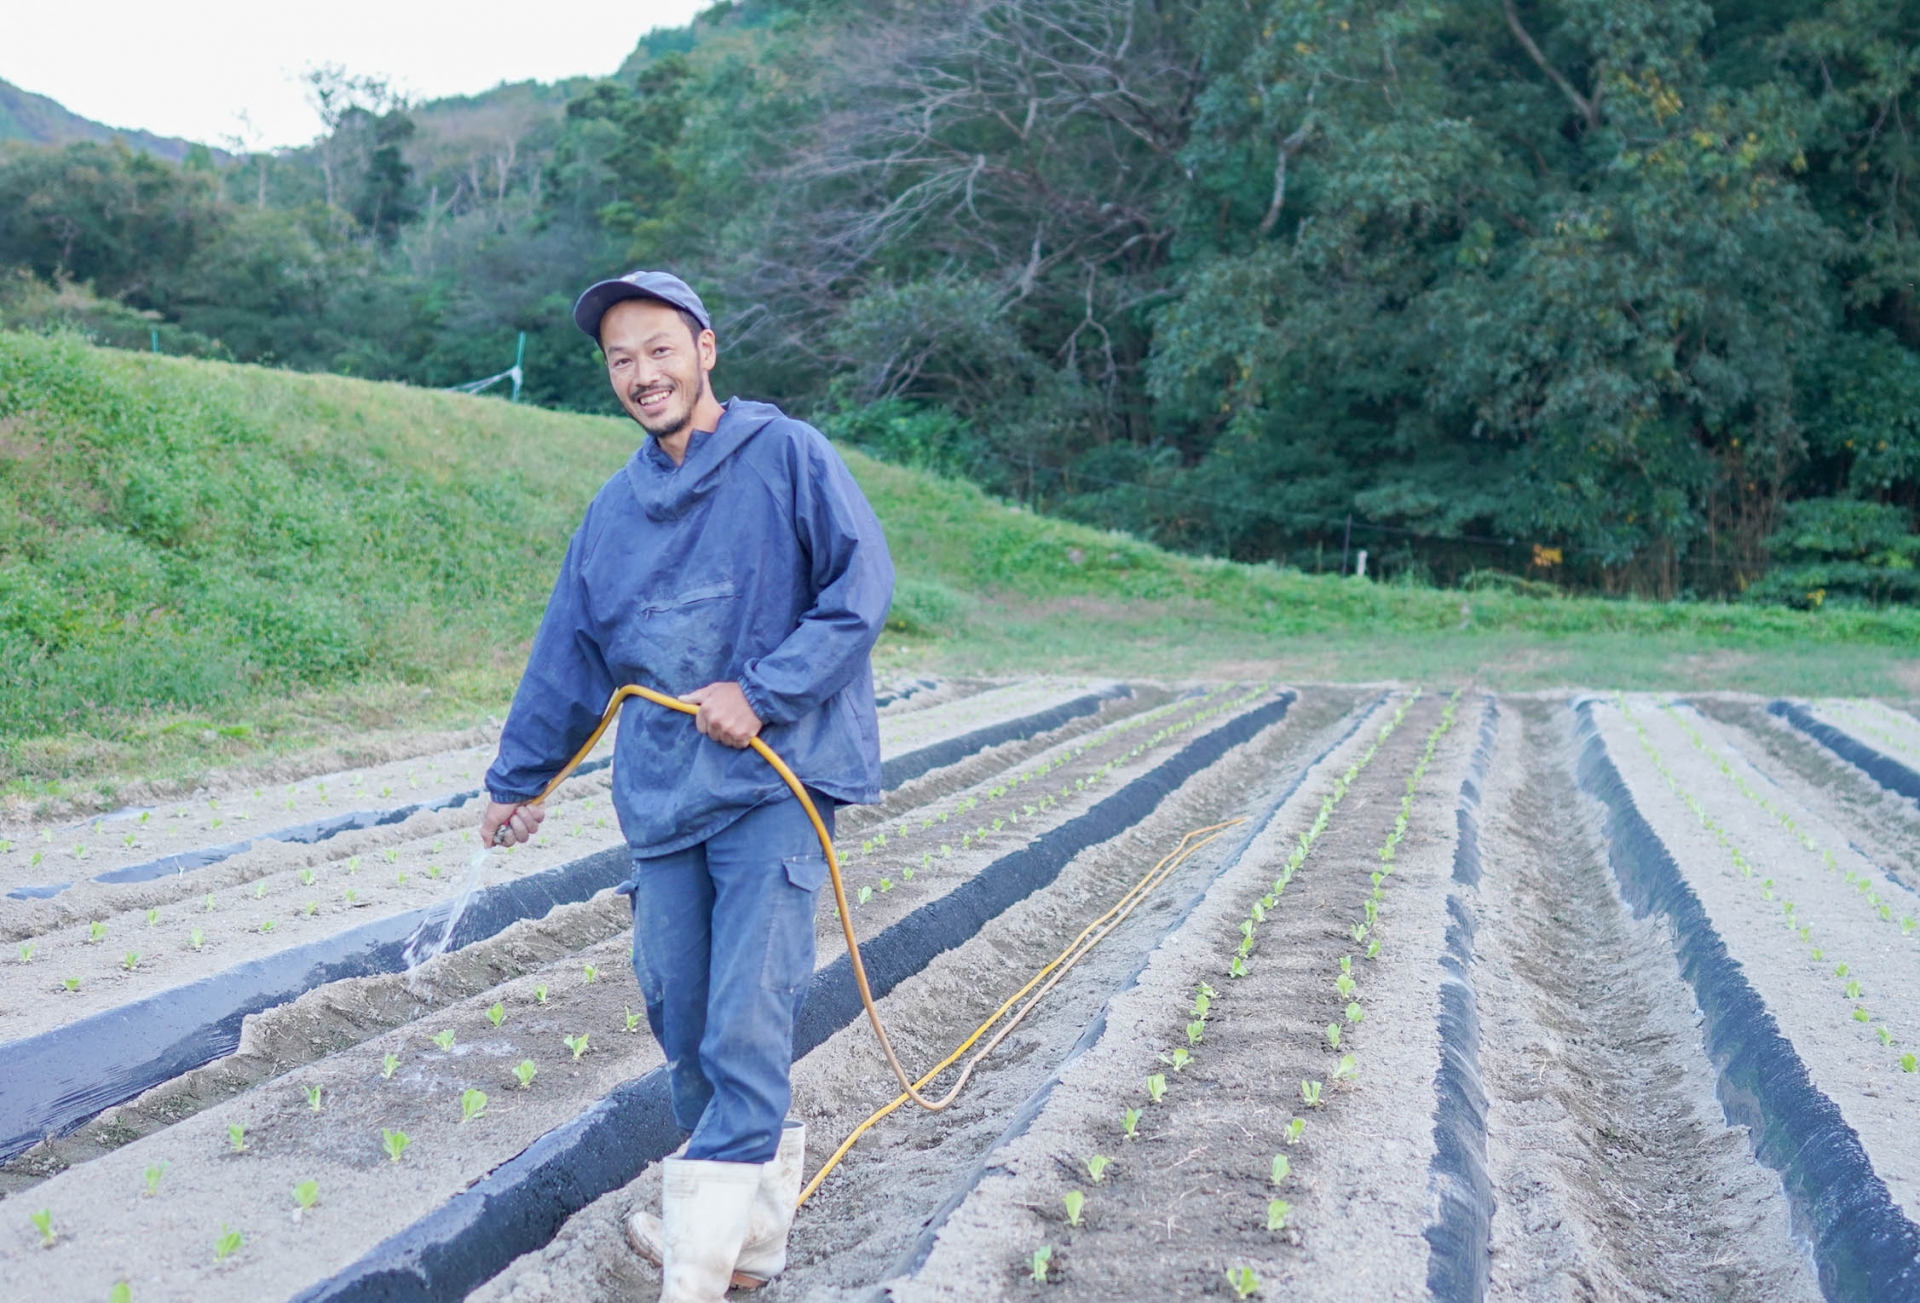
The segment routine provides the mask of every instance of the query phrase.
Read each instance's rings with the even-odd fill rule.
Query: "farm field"
[[[1489,692],[1477,686],[925,674],[882,676],[883,804],[842,811],[838,834],[851,908],[883,1016],[909,1066],[936,1065],[1045,970],[1051,984],[943,1115],[901,1107],[863,1134],[800,1210],[789,1271],[759,1296],[800,1299],[1920,1299],[1920,720],[1895,700],[1704,693]],[[679,1144],[630,964],[624,852],[600,767],[570,779],[534,845],[475,856],[472,800],[492,739],[482,731],[394,743],[380,763],[273,784],[244,780],[84,819],[11,817],[0,829],[0,1296],[41,1299],[358,1299],[607,1300],[650,1296],[658,1277],[625,1247],[620,1218],[658,1196],[659,1160]],[[795,1115],[809,1124],[808,1175],[897,1091],[861,1013],[829,898],[820,905],[818,965],[796,1040]],[[1068,968],[1047,968],[1080,935],[1097,938]]]

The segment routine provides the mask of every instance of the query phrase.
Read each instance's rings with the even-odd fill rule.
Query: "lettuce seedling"
[[[1084,1160],[1091,1179],[1097,1184],[1103,1181],[1105,1172],[1112,1163],[1112,1159],[1105,1155],[1095,1154]]]
[[[132,1303],[132,1297],[130,1285],[125,1281],[118,1281],[111,1287],[108,1297],[108,1303]]]
[[[203,912],[212,912],[215,907],[214,897],[211,893],[207,893],[203,899]]]
[[[1232,956],[1228,971],[1229,977],[1234,978],[1244,977],[1247,972],[1242,954],[1237,953]]]
[[[588,1049],[589,1034],[583,1033],[576,1036],[568,1036],[563,1038],[563,1042],[572,1052],[573,1058],[576,1062]]]
[[[1853,1011],[1852,1016],[1855,1021],[1865,1023],[1870,1020],[1870,1015],[1867,1010],[1862,1007],[1856,1007]]]
[[[1167,1084],[1164,1074],[1155,1073],[1149,1075],[1146,1079],[1147,1089],[1151,1103],[1156,1104],[1160,1103],[1167,1089]]]
[[[548,1002],[548,995],[549,987],[544,984],[534,986],[534,995],[537,1003],[543,1005]]]
[[[159,1185],[170,1163],[164,1161],[156,1165],[147,1167],[144,1172],[146,1185],[145,1196],[150,1197],[156,1194]]]
[[[1844,989],[1848,999],[1859,999],[1862,992],[1862,988],[1858,979],[1849,980]]]
[[[311,1209],[317,1203],[318,1193],[318,1181],[308,1180],[293,1187],[292,1193],[296,1206],[296,1217]]]
[[[869,886],[862,885],[858,890],[857,895],[857,903],[863,905],[867,903],[871,900],[873,893],[873,889]]]
[[[380,1075],[384,1079],[391,1079],[400,1063],[399,1056],[389,1053],[384,1056]]]
[[[138,953],[130,951],[125,954],[122,967],[127,971],[131,972],[136,970],[139,959]]]
[[[1296,1144],[1304,1132],[1305,1122],[1303,1118],[1295,1117],[1290,1121],[1285,1130],[1285,1140],[1288,1145]]]
[[[271,933],[274,930],[275,924],[274,920],[269,919],[262,922],[260,929],[261,934]]]
[[[1052,1245],[1042,1245],[1032,1253],[1029,1259],[1030,1277],[1034,1283],[1043,1284],[1047,1283],[1049,1266],[1052,1254]]]
[[[245,1128],[239,1124],[229,1124],[227,1130],[232,1152],[238,1153],[246,1151],[248,1147],[245,1140]]]
[[[1260,1287],[1259,1278],[1251,1267],[1241,1266],[1228,1269],[1226,1273],[1228,1283],[1237,1298],[1244,1300],[1256,1293]]]
[[[1274,1154],[1271,1165],[1271,1180],[1274,1185],[1279,1186],[1286,1180],[1290,1173],[1290,1163],[1284,1154]]]
[[[1301,1083],[1301,1093],[1304,1103],[1310,1107],[1320,1107],[1322,1103],[1322,1098],[1323,1083],[1315,1081],[1303,1081]]]
[[[1356,987],[1355,982],[1346,972],[1342,972],[1336,979],[1335,984],[1336,990],[1342,999],[1350,999]]]
[[[243,1245],[244,1241],[240,1232],[229,1229],[226,1224],[222,1222],[220,1235],[215,1239],[215,1254],[216,1262],[224,1260],[239,1250]]]
[[[1196,1045],[1200,1043],[1204,1035],[1205,1023],[1203,1019],[1195,1019],[1186,1026],[1186,1033],[1189,1045]]]
[[[450,1051],[456,1040],[455,1030],[449,1028],[435,1034],[430,1039],[443,1052]]]
[[[29,1214],[30,1220],[35,1227],[40,1232],[45,1247],[52,1247],[56,1242],[56,1234],[52,1226],[50,1208]]]
[[[528,1089],[538,1070],[536,1065],[531,1059],[523,1061],[514,1068],[514,1075],[522,1090]]]
[[[88,944],[99,943],[107,933],[107,926],[104,922],[92,921],[89,925],[89,931]]]
[[[156,926],[159,916],[159,912],[157,908],[150,908],[146,913],[146,920],[148,927]]]
[[[1128,1108],[1123,1112],[1122,1119],[1125,1137],[1130,1140],[1136,1138],[1137,1125],[1142,1116],[1142,1112],[1136,1108]]]
[[[1892,1038],[1890,1031],[1886,1026],[1882,1025],[1876,1029],[1877,1036],[1883,1046],[1890,1046]]]
[[[1352,926],[1350,933],[1355,944],[1363,942],[1369,930],[1367,923],[1359,923]]]
[[[1348,1022],[1356,1024],[1364,1020],[1365,1014],[1363,1007],[1356,1002],[1350,1002],[1345,1008],[1345,1016]]]
[[[317,1084],[305,1088],[305,1095],[311,1111],[318,1113],[323,1109],[323,1088]]]
[[[1196,995],[1192,1008],[1192,1013],[1196,1019],[1204,1019],[1209,1011],[1212,999],[1203,992]]]
[[[309,900],[305,906],[303,911],[305,915],[310,917],[316,914],[319,902],[316,900]]]
[[[1078,1190],[1067,1191],[1063,1198],[1063,1202],[1065,1206],[1070,1226],[1079,1227],[1085,1203],[1084,1193]]]
[[[1270,1200],[1268,1208],[1267,1230],[1272,1231],[1278,1231],[1285,1228],[1288,1217],[1292,1210],[1292,1205],[1283,1199],[1275,1198]]]
[[[1325,1036],[1331,1048],[1338,1050],[1341,1038],[1341,1030],[1338,1023],[1329,1023],[1325,1030]]]
[[[23,943],[18,946],[19,963],[25,964],[30,963],[36,947],[33,943]]]
[[[890,878],[883,877],[879,880],[878,889],[883,895],[893,889],[893,884]]]
[[[255,894],[257,899],[263,899],[267,890],[267,884],[265,880],[257,881]]]
[[[392,1163],[398,1163],[411,1142],[405,1132],[382,1129],[383,1149]]]
[[[1913,1073],[1920,1069],[1920,1061],[1913,1052],[1907,1052],[1902,1054],[1899,1060],[1900,1066],[1904,1072]]]
[[[470,1088],[463,1091],[461,1099],[463,1125],[485,1114],[488,1098],[486,1093],[477,1089]]]
[[[590,964],[586,964],[583,969],[585,983],[591,984],[597,980],[598,974],[598,970],[597,966]]]
[[[1331,1075],[1336,1080],[1356,1075],[1357,1071],[1357,1064],[1353,1055],[1349,1054],[1342,1056]]]
[[[80,988],[80,979],[76,977],[69,977],[62,979],[62,984],[67,991],[72,992],[77,992]]]
[[[1380,943],[1377,939],[1369,942],[1366,953],[1366,957],[1370,960],[1376,958],[1380,950]]]
[[[634,1013],[629,1006],[622,1006],[625,1010],[625,1029],[629,1034],[635,1031],[643,1015]]]

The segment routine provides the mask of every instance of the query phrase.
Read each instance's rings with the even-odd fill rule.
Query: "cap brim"
[[[622,279],[611,279],[594,284],[581,294],[573,307],[573,319],[580,330],[598,342],[600,322],[605,312],[618,302],[634,299],[647,299],[676,306],[660,296]]]

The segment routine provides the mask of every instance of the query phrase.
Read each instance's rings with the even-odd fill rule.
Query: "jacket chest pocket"
[[[719,679],[727,672],[737,634],[737,592],[734,580],[724,579],[692,586],[671,595],[643,599],[633,610],[633,615],[622,633],[621,659],[632,663],[675,691],[688,691]]]

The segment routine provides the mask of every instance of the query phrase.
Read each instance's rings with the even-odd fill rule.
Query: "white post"
[[[1356,566],[1355,571],[1356,577],[1366,578],[1367,549],[1358,549],[1356,555]]]

